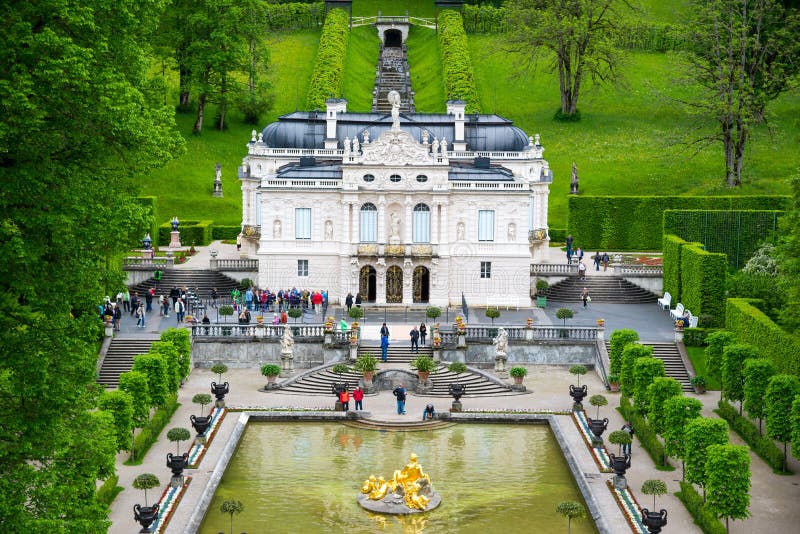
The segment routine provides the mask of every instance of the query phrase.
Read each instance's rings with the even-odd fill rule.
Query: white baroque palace
[[[363,301],[381,304],[461,304],[463,294],[469,305],[529,304],[530,264],[548,245],[547,204],[552,175],[537,137],[529,137],[510,121],[496,115],[465,114],[465,102],[447,101],[447,114],[400,114],[398,98],[391,94],[392,114],[347,112],[345,99],[328,99],[326,112],[296,112],[283,116],[252,137],[239,172],[243,197],[243,255],[258,258],[258,286],[272,289],[287,288],[328,289],[330,302],[343,301],[347,293],[361,294]]]

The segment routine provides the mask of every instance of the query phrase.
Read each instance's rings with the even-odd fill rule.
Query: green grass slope
[[[581,195],[737,194],[790,193],[786,179],[798,169],[798,154],[800,94],[796,92],[781,98],[770,106],[772,132],[765,126],[756,128],[747,150],[744,185],[734,191],[723,187],[724,165],[721,145],[717,143],[700,151],[685,144],[696,129],[696,123],[670,99],[688,96],[687,89],[672,83],[681,67],[679,57],[669,54],[633,53],[624,69],[627,85],[621,88],[584,86],[579,103],[582,119],[576,123],[554,122],[553,116],[559,105],[558,76],[541,69],[534,76],[514,77],[519,60],[505,52],[502,36],[470,35],[469,45],[483,110],[506,116],[531,135],[539,133],[554,175],[549,201],[550,227],[566,227],[567,203],[572,162],[578,163]]]
[[[376,16],[379,10],[383,16],[403,16],[407,11],[410,16],[419,17],[431,18],[435,17],[435,8],[433,0],[353,0],[352,7],[353,16]]]
[[[140,195],[157,196],[160,222],[165,222],[175,216],[187,220],[200,220],[209,219],[220,225],[241,225],[241,190],[237,177],[237,168],[248,151],[246,147],[253,126],[244,124],[240,114],[232,112],[228,121],[229,129],[224,132],[214,131],[209,120],[201,135],[191,135],[194,114],[177,115],[177,126],[186,139],[186,151],[184,155],[141,179]],[[319,37],[319,31],[302,31],[289,34],[276,34],[270,40],[271,63],[269,78],[275,89],[275,103],[273,111],[255,129],[260,130],[280,115],[299,109],[305,109],[305,101]],[[212,198],[214,167],[217,162],[222,163],[223,198]],[[213,117],[215,112],[212,106],[207,112],[207,117]]]
[[[415,99],[416,111],[422,113],[440,113],[445,111],[445,94],[443,78],[443,73],[437,36],[434,30],[416,26],[411,26],[407,42],[408,57],[412,88],[415,93]]]
[[[345,61],[343,89],[343,96],[348,102],[348,111],[370,112],[372,104],[372,93],[375,82],[375,71],[380,49],[380,40],[376,30],[372,25],[356,27],[351,30]]]

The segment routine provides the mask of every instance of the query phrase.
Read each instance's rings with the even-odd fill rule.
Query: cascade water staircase
[[[117,388],[119,384],[119,375],[132,369],[134,356],[147,353],[152,343],[158,341],[158,337],[148,338],[137,337],[133,338],[123,338],[115,337],[111,342],[98,375],[97,382],[107,388]]]
[[[375,86],[373,92],[372,112],[390,114],[392,107],[386,96],[392,91],[397,91],[401,97],[400,113],[415,113],[414,94],[412,90],[408,66],[406,44],[399,47],[381,45],[380,55],[376,72]]]
[[[681,384],[683,390],[690,392],[695,390],[690,382],[690,377],[677,346],[674,342],[659,342],[641,341],[642,345],[653,347],[653,356],[664,361],[666,375],[675,379]],[[606,340],[606,349],[610,352],[610,342]]]
[[[658,298],[658,296],[620,277],[614,276],[595,276],[588,275],[583,281],[577,276],[571,276],[551,286],[546,293],[548,300],[565,303],[582,301],[581,294],[584,287],[588,289],[592,302],[601,302],[623,304],[654,303]]]
[[[467,385],[465,397],[516,395],[520,392],[513,391],[510,385],[503,385],[499,380],[495,382],[483,374],[471,369],[458,375],[449,371],[445,365],[440,364],[437,370],[431,373],[430,378],[434,388],[422,396],[449,397],[449,384],[457,382]],[[351,389],[361,381],[362,373],[353,371],[342,374],[336,374],[331,371],[333,363],[298,378],[275,391],[283,393],[332,396],[331,385],[335,382],[346,382]],[[385,368],[411,370],[408,365],[415,357],[424,355],[432,356],[432,349],[428,347],[420,347],[419,354],[411,352],[407,343],[398,343],[389,346]],[[358,350],[358,354],[369,353],[380,359],[381,350],[379,345],[361,344]],[[382,371],[380,364],[376,376]]]

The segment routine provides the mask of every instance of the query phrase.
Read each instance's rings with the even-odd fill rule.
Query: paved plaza
[[[180,406],[158,441],[149,451],[142,466],[123,466],[130,453],[121,453],[117,460],[118,484],[124,488],[112,505],[110,532],[133,532],[136,527],[132,511],[134,504],[142,503],[142,492],[132,488],[132,480],[141,473],[155,473],[165,485],[169,480],[169,472],[165,465],[165,454],[175,451],[175,444],[166,440],[166,430],[178,426],[190,428],[189,415],[199,415],[198,406],[190,402],[195,393],[209,393],[210,382],[219,378],[206,369],[194,369],[179,393]],[[776,476],[761,459],[751,453],[752,488],[750,510],[752,517],[744,521],[732,521],[730,532],[737,533],[780,531],[791,532],[800,524],[800,507],[796,506],[800,493],[800,475]],[[465,410],[569,410],[572,403],[567,391],[574,379],[563,366],[529,366],[525,383],[530,394],[498,397],[466,397],[462,400]],[[605,318],[607,332],[623,327],[636,329],[644,341],[672,340],[672,324],[667,314],[654,305],[592,304],[588,311],[581,310],[569,324],[593,325],[598,317]],[[333,408],[333,396],[306,396],[259,392],[266,380],[256,368],[231,370],[222,377],[232,389],[226,398],[228,408],[256,409],[285,408]],[[662,479],[667,483],[669,494],[657,499],[657,507],[668,509],[668,524],[664,532],[688,533],[699,532],[683,505],[673,494],[679,487],[681,468],[677,461],[675,471],[660,471],[635,439],[631,467],[626,477],[641,506],[652,507],[652,498],[641,494],[640,488],[644,479]],[[557,415],[555,419],[603,516],[602,522],[611,533],[631,532],[605,483],[612,476],[600,472],[570,415]],[[224,419],[214,440],[198,469],[185,472],[194,478],[170,521],[166,533],[182,533],[237,422],[238,415],[232,411]],[[388,390],[365,397],[364,406],[370,419],[380,421],[417,420],[426,403],[434,402],[438,411],[447,410],[451,399],[423,397],[410,393],[405,417],[396,414],[394,398]],[[616,409],[619,393],[608,393],[596,374],[590,373],[581,381],[588,384],[589,395],[603,394],[610,400],[599,416],[609,418],[609,432],[620,428],[624,422]],[[554,317],[555,305],[545,310],[531,309],[503,311],[496,324],[522,324],[527,316],[533,316],[537,324],[560,324]],[[176,326],[175,317],[159,318],[156,311],[148,320],[148,329],[136,329],[134,319],[124,316],[121,336],[155,336],[163,329]],[[418,316],[407,317],[403,311],[386,316],[395,340],[404,341],[411,324],[419,324]],[[702,395],[686,394],[698,398],[704,405],[704,416],[710,416],[719,399],[718,391]],[[207,267],[207,247],[201,247],[198,255],[181,268],[196,269]],[[384,321],[382,313],[377,318],[367,318],[365,338]],[[488,321],[479,309],[471,309],[470,324]],[[216,244],[221,256],[235,256],[235,246]],[[534,517],[531,522],[518,532],[536,532]],[[274,532],[294,532],[290,525],[277,525]],[[790,466],[797,474],[800,470],[797,460],[791,459]],[[731,444],[743,444],[737,435],[730,434]],[[382,364],[382,369],[394,366],[407,369],[403,364]],[[247,525],[237,525],[237,531],[247,532]],[[594,415],[596,409],[587,405],[588,415]],[[365,477],[357,472],[354,484]],[[398,451],[398,458],[405,457],[408,451]]]

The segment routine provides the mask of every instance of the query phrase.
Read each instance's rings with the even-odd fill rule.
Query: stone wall
[[[517,344],[509,344],[507,351],[507,365],[522,364],[566,365],[582,364],[593,367],[596,357],[596,348],[594,343],[570,344],[553,344],[523,343],[517,342]],[[460,361],[472,366],[484,368],[494,367],[495,350],[493,345],[472,343],[467,346],[466,355],[463,350],[449,349],[443,349],[441,358],[447,362]]]
[[[252,338],[236,338],[231,340],[193,341],[192,358],[194,367],[208,368],[219,362],[223,363],[230,368],[257,368],[266,363],[273,363],[280,364],[280,343],[274,341]],[[295,343],[293,347],[294,365],[300,368],[308,368],[331,362],[345,359],[347,354],[347,348],[323,348],[322,343]]]

